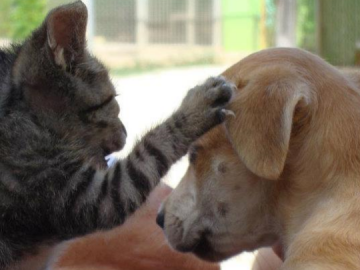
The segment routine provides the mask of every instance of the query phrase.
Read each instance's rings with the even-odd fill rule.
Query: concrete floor
[[[179,106],[181,101],[189,89],[197,84],[201,83],[210,76],[215,76],[221,73],[227,67],[219,66],[205,66],[201,67],[197,67],[177,69],[156,72],[121,78],[114,78],[113,81],[119,94],[118,99],[121,110],[120,117],[126,126],[128,133],[128,140],[125,147],[121,152],[117,154],[119,157],[127,155],[131,149],[137,138],[138,138],[153,126],[166,118]],[[253,264],[255,253],[245,253],[222,264],[222,270],[250,270]],[[164,179],[164,181],[174,188],[177,185],[185,171],[188,165],[187,158],[184,158],[175,165]]]

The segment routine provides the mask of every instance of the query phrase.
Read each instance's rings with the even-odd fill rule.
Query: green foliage
[[[316,51],[316,20],[315,16],[316,2],[313,0],[298,0],[297,5],[297,45],[300,47],[308,50],[314,52]]]
[[[275,46],[275,41],[276,21],[276,0],[265,0],[266,10],[266,42],[268,47],[272,47]]]
[[[0,0],[0,37],[5,37],[10,38],[16,41],[22,40],[28,36],[34,29],[40,25],[45,16],[46,8],[46,0]]]
[[[0,37],[8,37],[10,33],[10,13],[11,1],[7,0],[0,0]]]
[[[11,0],[11,10],[10,14],[11,28],[11,37],[15,40],[21,40],[28,36],[34,29],[40,25],[45,16],[46,8],[46,0]]]

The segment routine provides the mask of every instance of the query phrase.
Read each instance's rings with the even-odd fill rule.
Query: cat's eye
[[[82,111],[81,113],[86,114],[88,114],[101,109],[105,107],[107,105],[113,100],[115,96],[113,95],[112,95],[106,99],[101,103],[97,105],[94,105]]]

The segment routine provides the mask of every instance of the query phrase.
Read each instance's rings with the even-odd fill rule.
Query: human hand
[[[252,270],[279,270],[282,264],[282,260],[279,257],[279,251],[277,250],[277,246],[272,249],[270,248],[265,248],[259,249],[257,254],[253,265]]]
[[[220,265],[203,262],[192,255],[179,253],[171,249],[168,245],[161,229],[156,225],[155,220],[158,208],[166,196],[171,192],[170,188],[164,185],[161,185],[152,192],[145,205],[141,208],[121,226],[108,232],[101,232],[69,242],[67,247],[50,269],[55,270],[158,270],[195,270],[199,269],[206,270],[220,270]]]

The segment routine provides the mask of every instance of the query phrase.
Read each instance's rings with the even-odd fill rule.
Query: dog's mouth
[[[232,250],[227,250],[226,252],[218,250],[212,245],[208,239],[205,233],[194,245],[186,250],[178,250],[184,252],[191,252],[198,257],[203,260],[211,262],[220,262],[229,258],[237,254],[239,254],[245,251],[252,251],[260,247],[257,245],[247,243],[236,247]],[[283,248],[279,241],[276,244],[272,246],[274,252],[280,259],[284,260],[283,252]]]
[[[218,262],[224,259],[224,256],[219,253],[215,251],[207,237],[210,233],[208,232],[204,232],[206,233],[203,233],[199,240],[198,240],[191,245],[189,245],[177,246],[177,250],[184,253],[188,253],[190,252],[192,253],[201,259],[204,260],[211,262]]]
[[[215,252],[210,243],[206,237],[202,237],[198,243],[197,243],[192,252],[198,257],[201,259],[212,262],[217,262],[222,260],[222,256],[221,256]]]
[[[282,244],[281,245],[280,241],[279,241],[273,245],[272,248],[274,253],[283,261],[284,261],[284,252]]]

